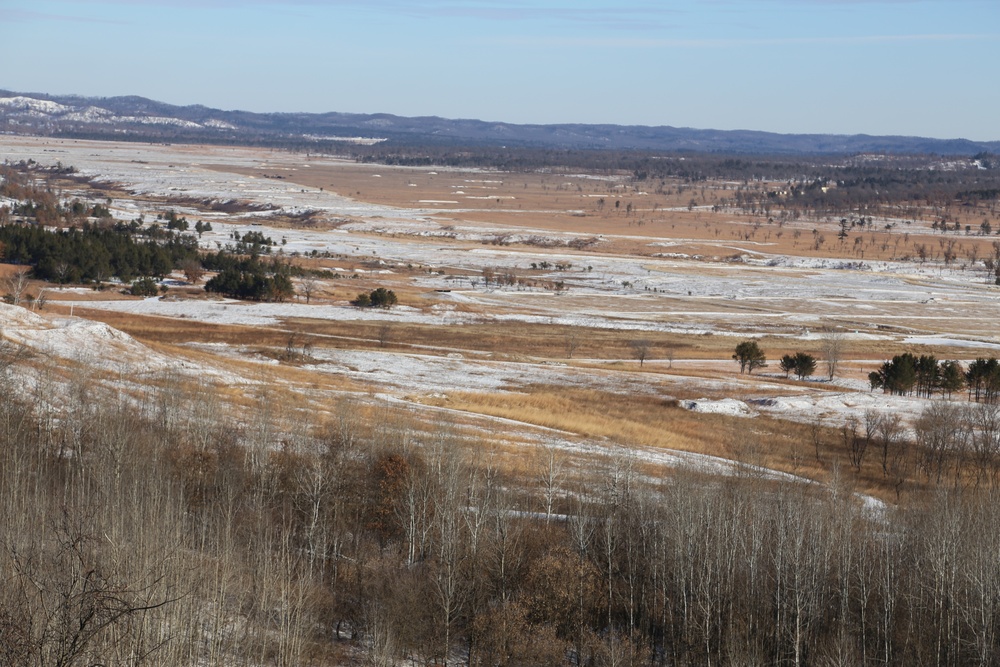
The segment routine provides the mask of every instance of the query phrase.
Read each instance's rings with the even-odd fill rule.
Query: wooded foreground
[[[7,665],[334,665],[345,664],[604,665],[896,664],[987,665],[997,663],[1000,601],[1000,517],[991,476],[945,473],[927,494],[911,493],[904,507],[884,509],[862,501],[843,484],[774,483],[752,473],[722,480],[681,472],[651,480],[626,453],[581,485],[571,481],[555,451],[543,454],[533,479],[512,479],[495,466],[485,445],[457,437],[445,423],[429,432],[389,409],[345,403],[329,423],[279,429],[280,406],[264,398],[245,422],[229,418],[209,388],[170,383],[138,395],[99,391],[84,373],[72,378],[59,411],[41,394],[23,401],[14,390],[16,365],[10,365],[0,397],[0,663]]]

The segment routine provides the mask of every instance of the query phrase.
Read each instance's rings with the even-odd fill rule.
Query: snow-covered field
[[[0,303],[0,336],[14,346],[27,350],[33,356],[38,356],[64,364],[68,362],[89,365],[116,372],[127,372],[132,379],[169,371],[227,384],[243,383],[245,379],[239,375],[214,366],[208,366],[154,351],[128,335],[103,323],[76,317],[62,317],[43,313],[39,314],[22,307]]]
[[[151,297],[139,300],[88,300],[84,305],[88,308],[138,314],[181,318],[208,323],[254,326],[279,326],[286,318],[307,318],[323,320],[352,321],[375,321],[429,324],[454,324],[479,319],[467,314],[441,309],[437,312],[425,313],[412,307],[398,306],[390,310],[378,309],[361,309],[345,305],[306,304],[297,302],[279,303],[246,302],[229,299],[208,300],[196,299],[173,299],[158,297]]]
[[[87,308],[208,323],[284,329],[292,318],[352,322],[370,321],[450,327],[479,323],[556,325],[590,331],[646,332],[681,336],[770,337],[785,341],[815,341],[822,326],[837,326],[851,342],[910,345],[914,350],[943,349],[964,360],[1000,351],[1000,290],[987,284],[981,272],[929,263],[837,260],[770,254],[768,243],[718,241],[718,259],[669,250],[698,240],[604,235],[583,251],[568,246],[584,234],[463,222],[459,199],[475,197],[458,190],[454,200],[425,199],[425,207],[399,208],[362,202],[332,192],[220,171],[225,166],[294,170],[337,165],[337,160],[242,148],[149,146],[0,137],[3,158],[73,166],[85,175],[118,184],[132,196],[114,199],[110,208],[118,219],[154,218],[172,197],[185,200],[171,207],[180,215],[213,224],[199,241],[206,250],[227,245],[235,233],[259,232],[277,241],[276,254],[313,257],[327,270],[407,290],[421,297],[390,310],[353,308],[343,299],[271,304],[188,298],[93,300],[70,289],[55,291],[61,300],[79,297]],[[702,362],[705,373],[673,374],[653,357],[645,364],[651,372],[635,373],[630,365],[602,369],[598,363],[557,365],[548,360],[501,361],[484,354],[426,350],[327,349],[319,346],[298,370],[321,377],[342,376],[398,400],[461,391],[505,392],[533,385],[582,387],[627,394],[706,396],[681,402],[686,409],[752,419],[763,415],[835,426],[872,408],[899,413],[909,422],[926,406],[927,400],[871,393],[860,379],[799,386],[764,377],[718,379],[721,373],[735,371],[727,356]],[[171,369],[225,383],[251,381],[226,364],[235,358],[273,365],[273,358],[258,358],[248,347],[190,342],[188,348],[202,353],[199,361],[155,351],[106,325],[82,319],[34,315],[22,308],[1,307],[2,336],[46,355],[130,366],[148,373]],[[489,271],[512,270],[527,278],[520,285],[500,287],[481,278]],[[321,224],[304,229],[277,223],[275,216],[314,212]],[[192,201],[240,201],[255,209],[233,214],[205,209]],[[620,241],[646,248],[641,254],[614,251]],[[331,280],[340,294],[352,284]],[[487,178],[465,180],[467,184],[492,182]],[[501,235],[507,244],[492,244]]]

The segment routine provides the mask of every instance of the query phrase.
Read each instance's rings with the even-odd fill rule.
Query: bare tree
[[[880,416],[877,428],[881,457],[881,464],[884,476],[888,476],[891,468],[898,463],[897,459],[902,453],[900,446],[904,433],[901,416],[896,413],[887,413]]]
[[[975,467],[977,484],[995,480],[997,457],[1000,452],[1000,405],[983,403],[977,403],[967,412],[966,417],[969,422],[970,430],[969,444]]]
[[[5,286],[7,289],[7,297],[13,305],[20,305],[28,284],[28,276],[30,272],[30,268],[25,266],[17,266],[14,270],[5,280]]]
[[[822,350],[826,360],[828,379],[832,381],[836,374],[842,357],[845,345],[844,333],[839,330],[835,330],[831,329],[824,332],[821,337]]]
[[[965,450],[967,432],[967,421],[964,417],[964,409],[956,403],[938,401],[926,406],[913,425],[917,443],[920,448],[920,466],[927,478],[937,483],[941,482],[945,468],[945,464],[950,454]]]
[[[377,339],[379,347],[383,348],[387,346],[390,341],[392,332],[392,322],[382,322],[377,330]]]
[[[636,339],[629,342],[629,344],[633,352],[633,356],[640,361],[640,367],[642,367],[645,360],[649,356],[652,346],[652,342],[647,339]]]
[[[819,415],[814,415],[809,424],[809,430],[810,440],[813,444],[817,463],[821,462],[820,450],[823,443],[823,431],[822,422]]]
[[[469,556],[466,526],[464,500],[466,491],[464,466],[449,439],[439,437],[438,442],[432,443],[429,455],[430,472],[435,488],[432,519],[434,542],[430,560],[430,582],[436,609],[438,632],[438,651],[444,665],[448,664],[462,610],[467,601],[469,590],[466,564]]]
[[[668,368],[671,369],[676,355],[676,349],[674,345],[667,345],[664,350],[664,356],[668,362]]]
[[[6,552],[13,578],[5,584],[11,586],[24,622],[20,651],[27,660],[20,664],[76,665],[85,656],[87,664],[97,664],[90,658],[109,633],[120,633],[116,641],[127,641],[126,628],[140,622],[143,615],[171,603],[174,598],[164,597],[155,577],[136,582],[128,579],[128,565],[118,560],[114,547],[104,544],[73,517],[66,517],[50,541],[39,535],[34,542]]]
[[[868,440],[861,436],[858,430],[860,423],[857,417],[852,415],[847,419],[845,423],[841,428],[841,435],[844,446],[848,453],[849,459],[851,464],[856,470],[860,471],[868,444]]]
[[[568,359],[572,359],[579,346],[579,334],[575,331],[572,330],[567,332],[564,340],[566,356]]]
[[[317,293],[320,288],[320,282],[314,277],[310,275],[305,275],[299,282],[299,289],[302,295],[305,296],[307,304],[309,304],[313,295]]]
[[[44,294],[45,289],[39,289],[38,295],[33,300],[29,294],[27,298],[32,311],[44,310],[48,298]]]
[[[550,520],[555,499],[559,491],[559,481],[562,473],[563,463],[554,446],[548,444],[540,453],[540,467],[538,478],[542,486],[546,518],[546,522]]]
[[[181,269],[185,276],[185,278],[189,283],[193,285],[197,284],[206,273],[200,262],[196,259],[188,259],[182,263]]]
[[[55,266],[55,272],[58,278],[58,282],[61,284],[65,284],[68,280],[69,272],[71,267],[67,261],[60,261]]]
[[[282,355],[282,359],[286,361],[295,361],[299,359],[298,338],[296,332],[289,332],[286,341],[285,349]]]

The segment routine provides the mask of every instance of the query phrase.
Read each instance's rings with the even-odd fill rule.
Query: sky
[[[467,118],[518,123],[603,123],[802,133],[869,134],[1000,140],[1000,0],[541,0],[0,0],[0,89],[91,96],[140,95],[168,103],[265,112],[347,112]]]

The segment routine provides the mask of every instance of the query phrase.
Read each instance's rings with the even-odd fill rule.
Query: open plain
[[[81,357],[108,377],[161,383],[167,372],[220,387],[232,406],[259,406],[258,387],[266,383],[289,412],[331,413],[345,400],[404,408],[417,423],[446,419],[484,438],[514,470],[525,467],[525,453],[556,446],[584,468],[627,452],[655,474],[664,467],[689,466],[714,474],[746,467],[825,481],[845,458],[837,433],[871,408],[897,413],[907,425],[934,399],[872,392],[866,377],[886,359],[906,351],[966,362],[999,351],[1000,290],[980,260],[995,251],[989,235],[938,235],[931,207],[874,220],[839,238],[837,220],[747,213],[730,204],[740,182],[637,181],[626,173],[520,172],[363,164],[335,157],[264,149],[95,142],[3,136],[0,153],[6,161],[73,166],[74,179],[53,182],[62,201],[106,202],[115,220],[153,222],[168,212],[212,226],[198,237],[204,250],[215,250],[252,231],[274,240],[271,255],[325,277],[297,279],[295,298],[277,304],[220,299],[175,272],[161,297],[135,298],[109,288],[39,286],[48,301],[29,324],[5,308],[4,335],[54,359]],[[789,379],[776,368],[779,357],[804,350],[822,361],[811,381]],[[753,339],[766,352],[769,365],[743,375],[731,357],[738,342]],[[396,292],[400,303],[390,309],[354,307],[350,300],[379,286]],[[858,469],[858,490],[889,500],[892,492],[873,466]],[[834,341],[839,364],[832,378],[822,365]],[[982,211],[959,212],[962,220],[978,224]]]

